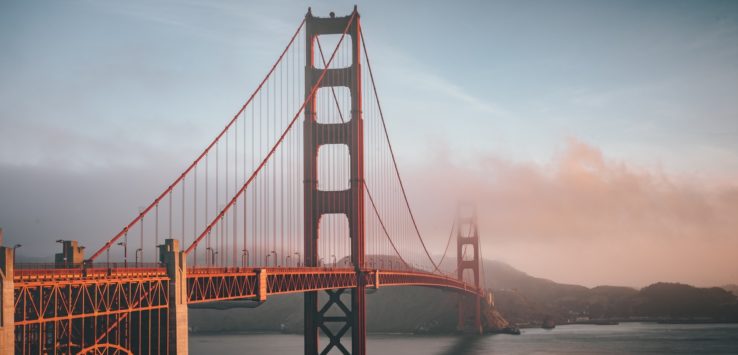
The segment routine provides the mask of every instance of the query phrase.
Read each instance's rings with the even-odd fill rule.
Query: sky
[[[609,284],[641,287],[657,281],[685,282],[706,287],[738,282],[738,51],[738,3],[734,1],[520,1],[411,2],[369,1],[357,2],[388,125],[411,200],[432,249],[441,250],[455,201],[472,196],[478,202],[485,257],[501,260],[535,276],[590,286]],[[0,1],[0,226],[5,230],[5,245],[23,244],[19,254],[43,257],[52,253],[58,238],[81,239],[90,245],[111,235],[176,176],[225,124],[269,68],[310,5],[316,15],[350,13],[354,2],[224,1]]]

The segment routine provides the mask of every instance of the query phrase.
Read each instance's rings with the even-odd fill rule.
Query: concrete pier
[[[186,254],[180,250],[179,241],[175,239],[166,239],[164,244],[159,246],[160,250],[160,261],[166,265],[168,276],[170,277],[169,286],[169,354],[175,354],[184,355],[188,354],[188,319],[187,296],[186,261]]]
[[[14,248],[0,247],[0,327],[0,354],[11,354],[15,353],[14,332],[15,328],[14,319],[14,283],[13,279],[14,265]]]
[[[66,268],[77,267],[81,266],[84,261],[84,247],[78,245],[78,241],[74,240],[63,240],[57,242],[61,242],[62,246],[62,253],[55,253],[55,263],[58,268]]]

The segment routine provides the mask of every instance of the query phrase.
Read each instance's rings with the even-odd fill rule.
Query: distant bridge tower
[[[457,221],[457,251],[458,279],[463,281],[464,273],[465,270],[471,270],[474,278],[474,285],[478,291],[480,288],[480,262],[479,239],[476,208],[468,204],[463,204],[459,206]],[[481,296],[478,292],[475,296],[460,295],[458,307],[458,331],[464,331],[468,329],[467,322],[473,319],[473,332],[481,334],[482,332],[481,315],[480,310]],[[465,254],[463,247],[468,246]]]
[[[351,259],[357,274],[356,287],[350,290],[351,296],[350,308],[343,304],[340,296],[346,289],[327,290],[329,298],[324,306],[318,308],[318,292],[306,292],[304,298],[305,354],[326,353],[335,347],[344,352],[350,350],[340,343],[342,336],[351,330],[350,354],[365,354],[366,347],[365,330],[365,293],[364,276],[361,271],[365,255],[364,186],[364,161],[361,75],[360,58],[361,41],[359,15],[355,7],[350,16],[324,18],[314,17],[309,9],[306,18],[306,49],[305,92],[307,103],[305,109],[304,138],[304,259],[306,268],[318,266],[318,242],[321,217],[327,214],[345,214],[348,220],[351,243]],[[347,35],[351,38],[352,64],[346,68],[327,69],[324,80],[320,81],[320,87],[346,86],[351,96],[351,111],[350,120],[342,123],[319,123],[316,101],[316,95],[310,96],[311,89],[318,83],[322,70],[315,67],[314,45],[317,35],[343,34],[348,25]],[[348,190],[326,191],[318,190],[318,153],[320,145],[341,144],[348,146],[350,165],[350,186]],[[330,341],[322,350],[318,347],[319,329]],[[338,309],[341,316],[327,316],[332,310]],[[329,323],[340,325],[334,334]]]

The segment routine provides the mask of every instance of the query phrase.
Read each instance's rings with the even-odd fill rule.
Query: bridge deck
[[[263,297],[273,295],[342,288],[355,288],[357,280],[354,268],[190,268],[188,272],[188,302],[193,303]],[[478,293],[475,288],[456,279],[420,271],[407,271],[362,269],[364,284],[369,287],[400,286],[423,286],[447,288],[466,293]],[[263,277],[264,287],[260,289],[261,281]]]
[[[169,278],[164,267],[156,265],[133,267],[124,267],[58,268],[47,265],[38,265],[32,268],[20,264],[13,276],[16,298],[16,322],[51,320],[43,314],[45,309],[57,309],[51,318],[81,316],[88,311],[97,314],[113,312],[120,309],[150,308],[151,302],[146,300],[152,291],[147,289],[155,285],[162,293]],[[353,268],[313,268],[303,267],[284,268],[194,267],[187,270],[187,285],[188,303],[198,303],[242,299],[262,299],[272,295],[356,287],[357,277]],[[453,278],[415,270],[400,271],[392,270],[363,269],[363,282],[367,287],[406,286],[424,286],[446,288],[472,294],[480,292],[472,286]],[[112,292],[117,299],[113,302],[95,301],[96,293]],[[66,312],[46,304],[69,303]],[[76,306],[72,303],[86,301],[86,305]],[[159,305],[167,302],[163,294]]]
[[[96,344],[114,334],[132,329],[149,319],[156,322],[158,329],[166,329],[162,322],[167,319],[167,310],[170,304],[170,279],[165,268],[157,264],[126,267],[109,267],[69,268],[54,268],[48,265],[18,265],[14,273],[15,328],[22,344],[36,344],[21,347],[22,352],[35,353],[47,339],[65,339],[73,336],[73,332],[84,330],[89,333],[84,340],[86,344]],[[357,278],[354,268],[237,268],[194,267],[187,270],[187,300],[189,304],[242,299],[265,300],[268,296],[322,290],[356,287],[357,280],[361,280],[367,287],[406,286],[422,286],[442,288],[473,295],[481,291],[457,279],[415,270],[387,270],[367,269],[361,270],[362,278]],[[50,333],[45,329],[62,329]],[[157,347],[166,346],[156,342]]]

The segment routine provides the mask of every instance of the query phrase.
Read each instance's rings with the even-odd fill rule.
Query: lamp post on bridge
[[[124,241],[122,242],[117,243],[117,245],[122,246],[124,249],[124,267],[127,267],[127,242]]]
[[[337,259],[335,254],[332,254],[331,256],[333,259],[333,268],[335,268],[337,263]]]
[[[286,261],[286,266],[289,267],[291,266],[290,259],[291,259],[291,255],[288,255],[285,257]]]
[[[135,251],[135,265],[138,266],[139,260],[139,253],[143,254],[142,253],[142,248],[137,248]],[[142,259],[141,261],[143,262],[143,258],[140,259]]]
[[[65,240],[61,239],[57,239],[56,242],[57,243],[61,244],[62,246],[63,247]],[[66,263],[66,257],[63,257],[62,263]]]
[[[248,249],[242,249],[242,266],[245,267],[249,264],[249,253]]]
[[[17,261],[17,249],[23,246],[20,244],[15,244],[13,247],[14,262],[16,259]]]
[[[274,256],[274,265],[276,268],[278,260],[278,255],[276,251],[274,250],[273,249],[270,253],[270,255],[273,254]]]
[[[206,248],[206,252],[209,252],[210,256],[209,262],[207,262],[208,261],[206,257],[206,263],[208,267],[215,264],[215,256],[217,253],[218,252],[213,249],[214,248],[208,247]]]
[[[296,252],[293,254],[297,256],[297,267],[300,267],[301,265],[301,256],[300,252]]]

